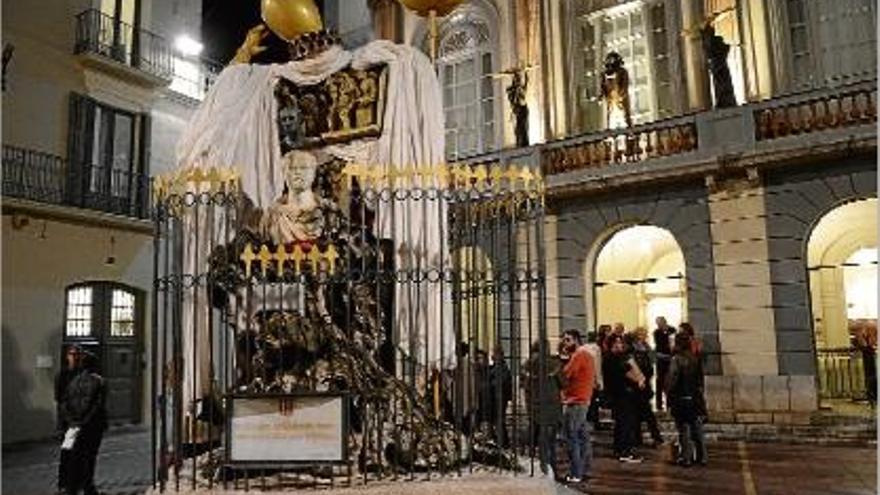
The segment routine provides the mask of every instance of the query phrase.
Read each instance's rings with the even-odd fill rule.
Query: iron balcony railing
[[[174,64],[171,47],[163,38],[146,30],[140,29],[123,22],[119,18],[107,15],[96,9],[90,9],[76,15],[76,43],[74,49],[75,54],[96,54],[170,81],[173,75]]]
[[[2,191],[4,197],[22,199],[49,204],[78,207],[91,210],[111,213],[133,218],[147,218],[149,214],[148,204],[149,178],[145,175],[118,168],[83,164],[72,166],[63,158],[51,154],[7,145],[3,145],[3,176]]]

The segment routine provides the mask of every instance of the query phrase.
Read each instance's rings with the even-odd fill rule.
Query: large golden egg
[[[261,0],[261,9],[262,19],[275,34],[284,39],[289,41],[303,34],[323,30],[323,24],[319,10],[313,0]]]
[[[444,16],[448,14],[458,6],[464,0],[399,0],[405,7],[421,16],[428,16],[431,10],[435,11],[437,16]]]

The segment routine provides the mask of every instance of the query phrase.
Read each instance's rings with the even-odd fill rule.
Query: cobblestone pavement
[[[641,452],[645,459],[643,464],[622,464],[611,458],[607,432],[602,432],[596,437],[593,477],[588,483],[572,487],[583,493],[616,495],[669,494],[692,495],[840,495],[873,494],[877,492],[877,454],[874,446],[856,447],[718,441],[709,443],[710,464],[706,467],[681,468],[668,463],[671,456],[668,444],[659,449],[643,448]],[[105,437],[98,460],[97,483],[101,493],[109,495],[143,494],[151,484],[148,432],[141,430],[112,433]],[[54,442],[34,444],[3,452],[2,492],[17,495],[49,495],[54,493],[57,468],[57,446]],[[572,493],[560,487],[558,493]]]
[[[100,448],[96,471],[96,485],[101,494],[110,495],[131,495],[144,493],[151,484],[149,431],[143,429],[111,431],[106,434]],[[4,449],[2,463],[2,493],[18,495],[51,495],[55,493],[58,467],[58,442],[52,441],[17,446],[12,449]]]

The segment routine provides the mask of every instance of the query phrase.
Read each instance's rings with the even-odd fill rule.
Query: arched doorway
[[[827,405],[841,401],[866,399],[868,394],[868,381],[872,378],[873,359],[870,347],[876,347],[877,299],[877,198],[847,203],[832,210],[820,219],[810,235],[807,247],[807,256],[813,329],[816,348],[819,392],[820,399]]]
[[[622,229],[611,235],[601,247],[595,258],[592,281],[593,288],[595,325],[622,322],[628,330],[640,326],[652,329],[657,316],[664,316],[670,324],[676,326],[687,317],[687,305],[684,255],[678,243],[669,231],[655,226],[638,225]]]

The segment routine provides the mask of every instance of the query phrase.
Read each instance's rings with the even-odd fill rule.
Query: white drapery
[[[242,190],[257,208],[265,210],[281,195],[284,183],[284,168],[276,125],[277,103],[273,90],[280,77],[301,85],[316,84],[349,65],[357,70],[381,63],[388,64],[388,80],[385,111],[381,136],[325,147],[322,151],[351,163],[363,164],[388,170],[431,166],[444,162],[444,129],[441,91],[432,65],[425,55],[409,46],[397,45],[384,40],[373,42],[352,52],[335,47],[310,60],[271,65],[233,65],[224,69],[191,120],[178,145],[177,155],[179,167],[235,167],[240,173]],[[454,367],[455,341],[448,284],[430,283],[421,286],[397,284],[395,292],[395,325],[399,348],[419,363],[440,367]],[[439,197],[431,200],[406,199],[381,204],[377,216],[377,236],[394,240],[397,268],[441,269],[449,265],[447,238],[446,204]],[[196,308],[191,291],[184,296],[183,321],[184,358],[193,355],[193,341],[207,343],[207,300]],[[207,353],[199,353],[198,373],[195,362],[186,363],[183,383],[185,403],[194,398],[193,383],[200,396],[209,391]],[[194,229],[188,237],[184,266],[185,273],[204,272],[208,253],[194,253],[210,248],[204,237],[196,250]],[[420,177],[415,183],[424,187],[440,186]],[[399,187],[411,186],[398,182]]]

